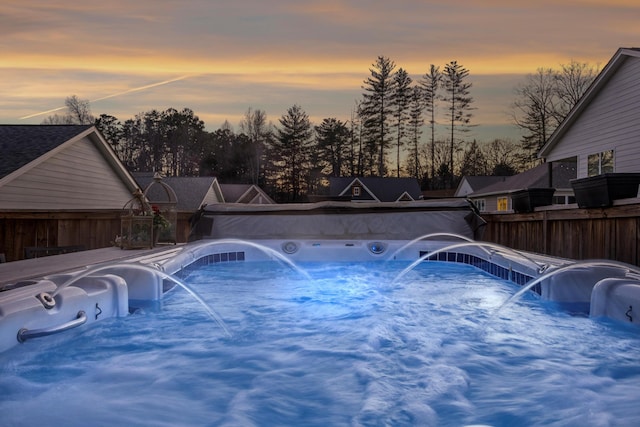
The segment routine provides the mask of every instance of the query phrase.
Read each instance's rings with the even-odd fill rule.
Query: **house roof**
[[[544,163],[519,174],[507,177],[483,188],[468,195],[473,198],[498,194],[504,194],[530,188],[571,188],[570,180],[576,178],[576,167],[574,163],[554,162],[552,163]],[[549,168],[550,164],[552,168],[551,177],[553,181],[551,186],[549,182]]]
[[[597,95],[626,60],[630,57],[640,58],[640,48],[620,48],[617,51],[586,91],[564,120],[555,130],[546,143],[539,151],[538,157],[545,158],[559,142],[565,134]]]
[[[211,188],[217,184],[215,177],[163,177],[162,182],[168,185],[176,193],[177,199],[177,204],[176,208],[178,211],[195,212],[205,203],[205,199]],[[147,194],[150,201],[165,201],[167,197],[161,186],[153,186]],[[153,173],[134,173],[134,176],[142,189],[146,189],[153,181]]]
[[[218,203],[251,203],[258,193],[262,195],[264,199],[271,203],[276,203],[258,187],[251,184],[219,184],[216,177],[163,177],[162,182],[166,184],[177,194],[177,211],[194,212],[201,208],[203,204]],[[161,186],[152,186],[147,194],[150,201],[163,201],[168,199]],[[153,172],[138,172],[133,174],[142,188],[146,189],[153,180]]]
[[[103,209],[120,209],[138,187],[136,181],[124,166],[110,145],[93,125],[0,125],[0,190],[3,201],[2,209],[33,210],[58,209],[62,210]]]
[[[488,186],[498,182],[504,181],[507,178],[504,176],[464,176],[459,185],[455,193],[457,196],[465,181],[471,189],[470,193],[476,192]]]
[[[0,125],[0,160],[0,179],[14,172],[49,152],[83,132],[92,127],[91,125]]]
[[[225,202],[230,203],[251,203],[256,196],[260,195],[269,203],[275,203],[268,195],[257,186],[252,184],[219,184],[223,194]]]
[[[351,188],[354,183],[359,182],[372,197],[378,201],[387,202],[391,202],[399,200],[405,193],[414,200],[420,199],[422,195],[418,181],[414,178],[399,178],[367,177],[330,177],[330,196],[340,196],[345,194]]]

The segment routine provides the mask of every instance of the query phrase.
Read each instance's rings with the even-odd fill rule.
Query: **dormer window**
[[[355,197],[359,197],[361,194],[361,187],[356,185],[355,184],[352,188],[352,196]]]

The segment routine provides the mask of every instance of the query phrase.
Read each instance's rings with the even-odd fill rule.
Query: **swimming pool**
[[[568,426],[639,425],[640,416],[635,398],[640,394],[640,370],[636,361],[640,348],[640,335],[635,325],[568,312],[564,301],[551,301],[532,291],[502,307],[523,285],[551,269],[546,258],[527,259],[511,253],[487,253],[474,246],[436,253],[435,259],[405,270],[413,261],[456,242],[423,242],[406,246],[407,242],[377,241],[288,241],[255,244],[226,241],[190,244],[177,256],[147,262],[182,279],[222,320],[222,326],[211,319],[203,305],[178,285],[159,298],[130,302],[130,315],[106,319],[45,338],[29,340],[0,354],[0,410],[4,425],[419,425],[455,426],[476,424]],[[124,272],[122,265],[95,274]],[[160,280],[164,292],[173,281]]]

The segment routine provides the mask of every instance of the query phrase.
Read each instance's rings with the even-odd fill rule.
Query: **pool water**
[[[2,426],[66,425],[180,426],[401,426],[406,425],[439,426],[489,425],[496,426],[640,426],[640,411],[637,401],[640,391],[640,332],[618,323],[573,316],[530,294],[496,312],[497,308],[519,289],[515,286],[467,266],[433,262],[422,264],[396,282],[392,281],[407,263],[303,264],[313,280],[277,263],[234,263],[210,265],[191,272],[185,281],[219,314],[232,336],[226,336],[198,302],[180,287],[166,295],[162,308],[141,307],[126,318],[111,319],[51,337],[31,340],[0,355],[0,413]]]

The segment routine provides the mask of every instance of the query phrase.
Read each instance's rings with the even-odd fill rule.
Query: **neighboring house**
[[[640,172],[640,49],[620,48],[600,73],[579,101],[551,136],[538,155],[549,162],[572,160],[577,164],[577,179],[612,172],[619,173]]]
[[[121,209],[130,198],[137,187],[136,182],[119,160],[114,152],[95,127],[88,125],[0,125],[0,207],[0,211],[37,211]]]
[[[503,176],[464,176],[461,180],[454,194],[454,197],[465,197],[470,194],[478,191],[488,186],[498,182],[504,181],[507,177]]]
[[[501,177],[493,183],[466,195],[478,208],[482,212],[511,212],[513,208],[512,201],[512,194],[520,190],[538,188],[556,188],[553,198],[553,204],[563,204],[574,203],[570,180],[575,177],[575,165],[571,163],[558,163],[553,164],[545,163],[519,174],[506,177]]]
[[[0,125],[0,246],[0,253],[5,252],[7,260],[23,259],[26,255],[25,249],[29,247],[36,249],[48,248],[45,254],[52,254],[55,248],[74,246],[89,249],[108,246],[120,231],[120,216],[123,206],[132,198],[132,194],[138,187],[134,179],[117,157],[113,150],[95,127],[90,125]]]
[[[422,198],[420,187],[418,181],[414,178],[392,178],[370,177],[330,177],[330,197],[336,199],[350,200],[354,202],[388,202],[411,201],[418,200]]]
[[[224,202],[229,203],[258,204],[275,204],[275,201],[264,192],[261,188],[256,185],[250,184],[219,184],[224,197]]]
[[[220,184],[216,177],[166,177],[161,180],[173,189],[177,198],[177,211],[184,213],[194,213],[204,205],[220,203],[271,204],[275,203],[265,192],[256,185],[246,184]],[[142,190],[146,188],[153,180],[153,173],[133,173]],[[151,187],[152,193],[147,195],[150,201],[158,200],[159,201],[166,200],[161,188],[161,187]]]

